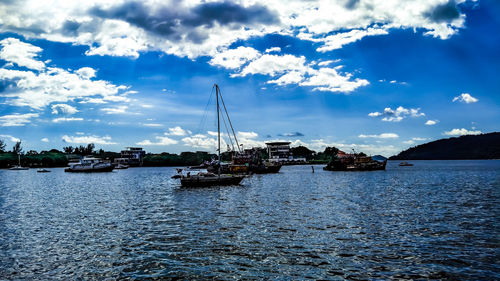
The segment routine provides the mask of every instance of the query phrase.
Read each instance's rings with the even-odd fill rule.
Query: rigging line
[[[238,148],[238,150],[241,154],[240,146],[236,137],[233,126],[232,125],[230,118],[228,113],[220,91],[220,89],[219,88],[219,92],[220,98],[221,100],[226,114],[232,131],[233,133],[234,138]]]
[[[230,142],[233,152],[234,150],[234,145],[228,128],[227,123],[224,117],[224,115],[221,108],[220,110],[219,108],[223,122],[226,129],[227,135],[228,133],[228,138]]]
[[[212,87],[209,98],[204,110],[204,113],[201,120],[200,121],[198,128],[199,129],[195,132],[197,133],[201,133],[201,129],[205,127],[208,115],[208,108],[211,103],[213,95],[214,90]]]

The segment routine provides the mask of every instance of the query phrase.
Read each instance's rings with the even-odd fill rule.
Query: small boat
[[[119,164],[115,166],[115,169],[127,169],[130,167],[128,165],[120,164]]]
[[[11,170],[27,170],[30,168],[26,167],[22,167],[21,164],[20,160],[20,156],[18,153],[18,165],[13,166],[10,168],[8,169]]]
[[[400,165],[398,166],[413,166],[413,164],[411,163],[406,162],[402,162],[398,164]]]
[[[84,157],[78,162],[73,163],[69,163],[69,167],[64,170],[66,172],[110,172],[114,169],[114,165],[110,163],[106,162],[104,162],[99,158],[88,157]]]
[[[51,172],[51,171],[44,168],[41,168],[36,171],[39,173],[44,173]]]
[[[201,173],[194,175],[183,176],[180,178],[182,187],[200,187],[217,186],[238,185],[242,181],[245,176],[243,175],[238,175],[222,174],[218,175],[213,173]]]

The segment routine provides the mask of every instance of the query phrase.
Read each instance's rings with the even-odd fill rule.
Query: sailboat
[[[27,170],[30,168],[26,167],[22,167],[21,164],[20,160],[20,156],[18,153],[18,165],[12,166],[14,167],[9,168],[9,170]]]
[[[192,176],[189,172],[185,175],[181,172],[180,176],[181,186],[184,187],[198,187],[217,186],[234,185],[238,185],[242,181],[245,176],[243,175],[221,174],[221,165],[218,165],[217,174],[208,172],[206,173],[199,173]],[[221,163],[221,157],[220,153],[221,149],[220,145],[221,143],[220,120],[220,116],[219,97],[222,101],[221,93],[218,85],[214,84],[216,94],[217,112],[218,143],[218,163]]]

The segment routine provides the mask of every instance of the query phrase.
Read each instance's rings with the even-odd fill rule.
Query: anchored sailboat
[[[213,173],[200,173],[192,175],[188,172],[186,175],[182,174],[180,176],[181,185],[184,187],[197,187],[214,186],[233,185],[237,185],[243,180],[244,176],[242,175],[225,174],[221,174],[221,157],[220,152],[221,148],[220,146],[221,142],[220,121],[220,110],[219,99],[223,102],[220,90],[218,85],[214,84],[216,95],[217,110],[218,150],[218,163],[217,174]],[[226,113],[227,115],[227,111],[225,107]],[[234,135],[234,129],[233,132]]]
[[[12,166],[14,167],[9,168],[9,170],[27,170],[30,168],[26,167],[22,167],[21,164],[20,160],[20,156],[18,153],[18,165]]]

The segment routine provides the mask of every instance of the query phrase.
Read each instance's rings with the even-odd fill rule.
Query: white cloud
[[[49,139],[47,138],[42,138],[40,141],[48,143],[49,141]]]
[[[77,74],[83,79],[87,79],[94,78],[96,75],[96,70],[93,69],[89,67],[85,67],[81,68],[74,72]]]
[[[478,99],[473,97],[468,93],[462,93],[462,94],[454,98],[453,98],[452,102],[459,101],[459,102],[463,102],[468,104],[470,103],[474,103],[478,101]]]
[[[52,119],[52,122],[56,123],[67,122],[78,121],[82,121],[85,119],[78,117],[59,117],[61,118],[56,118]]]
[[[345,75],[342,75],[336,70],[340,68],[338,67],[334,68],[321,68],[316,71],[311,71],[313,75],[300,84],[302,86],[316,86],[313,90],[348,93],[353,91],[359,87],[368,85],[370,83],[366,80],[357,78],[351,81],[352,74],[346,72]]]
[[[71,136],[66,135],[62,136],[62,141],[67,143],[84,144],[88,144],[92,143],[96,144],[105,145],[118,144],[115,142],[110,141],[112,140],[110,136],[104,136],[102,137],[94,135],[82,136],[83,135],[75,136]]]
[[[15,32],[25,37],[88,46],[87,55],[101,55],[138,57],[141,53],[153,50],[180,57],[195,59],[201,56],[208,56],[211,64],[233,69],[237,69],[257,58],[255,52],[242,53],[236,50],[244,47],[228,50],[233,43],[245,41],[250,38],[261,38],[269,34],[291,36],[315,42],[319,52],[334,50],[363,39],[367,36],[383,35],[396,30],[405,29],[442,39],[447,39],[465,27],[465,14],[455,6],[466,0],[387,1],[375,0],[343,1],[298,0],[280,1],[206,1],[200,0],[159,2],[155,0],[133,1],[69,1],[57,0],[48,5],[40,5],[36,0],[4,2],[0,10],[0,33]],[[12,63],[23,64],[37,70],[42,70],[45,66],[34,58],[41,51],[26,45],[19,54],[9,51],[6,55]],[[92,77],[93,73],[82,70],[76,73],[83,80]],[[296,69],[279,72],[274,68],[283,69],[284,65],[270,66],[271,71],[284,75]],[[252,67],[243,72],[241,76],[263,72]],[[329,84],[314,89],[320,90],[339,89]],[[275,47],[265,51],[270,52],[279,50]],[[224,11],[232,11],[229,18]],[[217,10],[223,13],[207,12]]]
[[[45,68],[45,64],[42,62],[35,59],[39,54],[43,50],[36,46],[26,43],[22,42],[16,38],[7,38],[0,41],[2,48],[0,51],[0,59],[4,60],[17,65],[21,67],[26,67],[30,69],[39,70],[39,71]]]
[[[215,151],[217,148],[217,138],[211,137],[201,134],[197,134],[195,135],[183,138],[182,139],[183,144],[190,147],[195,148],[200,148],[208,150]],[[221,141],[221,150],[223,149],[222,148],[226,147],[226,143],[222,138]]]
[[[165,135],[182,136],[188,135],[187,134],[188,132],[180,127],[181,126],[175,126],[177,127],[170,128],[169,127],[168,132],[165,133]]]
[[[464,128],[460,128],[462,129],[453,129],[449,131],[445,131],[443,134],[445,135],[452,136],[473,135],[478,135],[482,133],[480,130],[468,130]]]
[[[76,108],[70,105],[66,104],[56,104],[51,106],[52,112],[52,114],[66,114],[71,115],[77,113],[78,111]]]
[[[163,127],[163,124],[153,123],[144,123],[141,125],[148,127]]]
[[[254,132],[246,132],[238,131],[237,133],[237,137],[240,138],[242,138],[253,139],[258,137],[258,134]]]
[[[129,113],[128,111],[127,113],[128,106],[124,105],[120,105],[122,106],[118,106],[110,108],[102,108],[101,111],[103,111],[107,114],[122,114]]]
[[[269,48],[265,50],[265,53],[277,52],[281,52],[281,48],[279,47],[271,47],[273,48]]]
[[[17,142],[21,141],[20,139],[10,135],[0,135],[0,138],[6,138],[10,140],[12,142]]]
[[[39,114],[35,113],[27,113],[25,114],[15,114],[0,116],[0,126],[6,127],[13,126],[23,126],[27,124],[32,122],[31,119],[39,116]]]
[[[106,81],[100,80],[89,80],[95,74],[95,70],[88,67],[73,71],[55,67],[40,67],[30,66],[36,71],[30,70],[16,70],[5,68],[0,68],[0,81],[4,81],[16,86],[7,88],[0,96],[6,97],[6,104],[16,106],[27,106],[36,109],[41,109],[52,103],[58,102],[61,103],[82,99],[84,103],[86,99],[97,98],[112,101],[123,101],[122,97],[118,96],[119,91],[127,87],[114,85]],[[12,63],[21,63],[18,58],[9,56],[2,58]],[[39,48],[27,43],[21,43],[27,46],[22,48]],[[3,52],[6,47],[1,48]],[[14,38],[6,38],[2,42],[8,39]]]
[[[413,137],[415,138],[409,139],[411,140],[403,141],[404,145],[405,144],[411,145],[416,143],[417,142],[428,140],[427,138]]]
[[[420,113],[420,108],[412,109],[413,108],[408,109],[401,106],[397,107],[399,108],[394,109],[394,110],[389,107],[385,108],[383,112],[372,112],[368,114],[371,117],[378,117],[383,116],[382,121],[391,122],[399,122],[405,118],[408,117],[420,117],[425,116],[425,113],[421,112]]]
[[[281,73],[292,71],[296,71],[301,73],[305,73],[307,71],[306,60],[304,56],[297,57],[289,54],[278,56],[280,55],[274,55],[266,54],[249,63],[239,74],[234,74],[231,76],[237,77],[241,76],[243,77],[250,74],[258,74],[274,76]]]
[[[392,138],[398,138],[399,136],[397,134],[393,133],[381,133],[383,134],[375,135],[369,135],[361,134],[360,133],[359,138],[379,138],[383,139]]]
[[[260,56],[260,53],[256,50],[250,47],[245,47],[241,46],[235,49],[223,50],[225,51],[215,54],[209,62],[212,65],[221,66],[230,69],[238,69],[244,64]]]
[[[428,120],[425,122],[426,123],[424,124],[429,126],[437,124],[437,122],[440,122],[437,120]]]
[[[144,140],[136,143],[137,145],[152,146],[164,146],[169,145],[176,144],[179,142],[176,140],[172,139],[168,137],[160,136],[155,136],[156,142],[148,140]]]
[[[378,28],[369,28],[365,30],[361,30],[357,29],[346,32],[338,33],[334,35],[327,36],[318,40],[313,41],[319,41],[325,44],[317,49],[317,51],[324,52],[342,48],[344,45],[349,44],[362,39],[367,36],[382,35],[387,35],[388,31],[384,29]]]
[[[332,60],[322,61],[318,63],[318,66],[325,66],[329,65],[333,63],[336,63],[342,61],[339,59],[335,59],[337,60]]]

